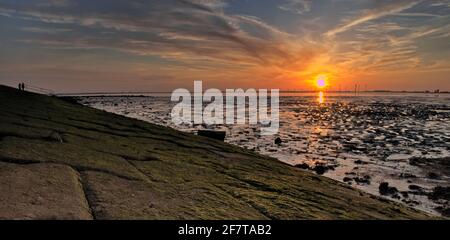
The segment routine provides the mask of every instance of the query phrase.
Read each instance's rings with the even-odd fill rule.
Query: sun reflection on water
[[[325,102],[325,98],[324,93],[322,90],[321,92],[319,92],[317,101],[318,101],[319,104],[323,104]]]

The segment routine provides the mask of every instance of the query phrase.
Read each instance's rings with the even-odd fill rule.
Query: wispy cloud
[[[280,5],[279,6],[280,9],[285,11],[292,12],[298,14],[302,14],[310,11],[312,7],[313,1],[314,0],[287,0],[287,2]]]
[[[344,32],[356,26],[364,23],[370,21],[392,14],[401,12],[414,6],[421,1],[401,0],[394,1],[384,0],[375,1],[371,9],[365,10],[360,13],[356,16],[345,19],[343,24],[341,24],[337,27],[332,29],[325,34],[328,36],[333,36],[339,33]]]
[[[16,2],[0,0],[0,16],[18,26],[0,25],[0,43],[25,45],[34,51],[45,51],[48,55],[46,66],[54,64],[56,56],[68,62],[64,69],[75,68],[76,62],[71,58],[105,59],[117,53],[127,55],[109,64],[126,65],[125,71],[134,78],[146,80],[159,76],[163,79],[211,78],[217,82],[226,78],[235,78],[237,82],[245,80],[262,83],[298,82],[322,71],[328,71],[348,77],[357,73],[396,71],[400,69],[441,69],[450,64],[445,59],[449,51],[442,49],[436,50],[437,46],[444,46],[449,37],[449,1],[389,0],[362,0],[354,2],[350,0],[333,0],[321,6],[310,0],[291,0],[270,3],[266,12],[240,11],[232,8],[236,1],[214,0],[164,0],[144,1],[111,0],[106,4],[100,0],[43,0]],[[42,64],[26,63],[30,59],[22,58],[22,64],[40,69],[36,75],[42,74]],[[15,69],[5,53],[0,59],[0,64],[10,64],[3,69]],[[276,17],[266,17],[271,14],[281,14]],[[86,74],[96,70],[91,68]],[[426,38],[430,43],[423,43]],[[288,15],[292,20],[286,21]]]
[[[16,17],[49,23],[72,24],[89,28],[103,28],[121,32],[121,34],[106,38],[96,33],[89,33],[83,32],[77,35],[39,36],[29,42],[41,43],[54,47],[101,48],[110,48],[140,55],[160,55],[164,57],[214,59],[218,61],[226,60],[245,63],[251,65],[281,66],[298,68],[304,64],[306,56],[313,57],[316,48],[311,48],[311,43],[297,41],[293,42],[293,36],[276,28],[255,17],[240,15],[227,16],[217,9],[226,5],[220,1],[193,1],[179,0],[177,1],[154,1],[146,3],[142,2],[129,6],[127,15],[122,12],[112,12],[102,13],[101,8],[89,11],[85,11],[80,15],[75,8],[48,8],[44,8],[38,5],[32,7],[10,6],[9,9],[13,9]],[[257,36],[242,29],[242,25],[250,26]],[[80,2],[77,7],[84,7]],[[27,29],[26,30],[38,31],[38,29]],[[4,4],[2,8],[8,8]]]

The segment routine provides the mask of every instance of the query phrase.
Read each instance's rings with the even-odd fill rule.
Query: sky
[[[329,90],[351,90],[357,83],[361,89],[374,90],[433,90],[450,91],[450,0],[242,0],[8,0],[0,0],[0,84],[15,85],[20,82],[65,93],[88,92],[118,92],[171,91],[178,88],[193,89],[193,80],[202,80],[205,88],[274,88],[284,90],[312,90],[317,76],[327,76]]]

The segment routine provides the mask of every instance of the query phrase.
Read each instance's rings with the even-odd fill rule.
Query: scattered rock
[[[427,175],[428,178],[431,179],[438,179],[441,177],[439,175],[433,172],[429,172]]]
[[[367,175],[363,177],[357,177],[353,178],[354,181],[360,184],[368,184],[372,183],[370,181],[371,177]]]
[[[391,196],[392,198],[400,200],[402,198],[397,194],[399,193],[396,193]]]
[[[421,203],[415,200],[407,199],[402,199],[403,202],[411,206],[415,206],[420,204]]]
[[[356,164],[362,165],[369,164],[366,162],[361,160],[357,160],[353,162]]]
[[[352,180],[352,178],[346,177],[344,177],[343,180],[345,182],[351,182]]]
[[[282,142],[281,138],[277,137],[274,142],[276,145],[281,145],[282,143]]]
[[[445,200],[450,201],[450,187],[444,187],[438,186],[434,188],[432,193],[430,193],[428,197],[433,200]]]
[[[406,178],[417,178],[417,176],[413,174],[409,173],[401,173],[399,177]]]
[[[303,164],[298,164],[294,166],[301,169],[309,169],[309,165],[305,163],[301,163]]]
[[[429,175],[428,173],[428,178],[433,179],[439,179],[441,175],[442,176],[450,176],[450,157],[438,158],[426,158],[414,157],[416,158],[411,158],[409,161],[410,165],[417,166],[421,168],[425,171],[430,173]],[[429,152],[433,152],[433,150],[429,150]]]
[[[325,166],[320,165],[316,165],[318,166],[314,166],[316,167],[313,169],[317,174],[322,175],[328,170]]]
[[[441,213],[444,217],[450,217],[450,207],[439,206],[441,207],[437,207],[436,210],[437,211]]]
[[[417,185],[409,185],[408,188],[413,191],[423,191],[423,188]]]
[[[394,195],[398,193],[398,189],[394,187],[390,187],[388,182],[381,182],[379,186],[379,193],[382,195]]]

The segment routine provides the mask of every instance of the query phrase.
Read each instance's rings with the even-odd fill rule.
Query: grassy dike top
[[[362,192],[339,182],[292,167],[276,160],[232,145],[94,109],[52,97],[20,91],[0,85],[0,219],[426,219],[430,217],[424,213]]]

